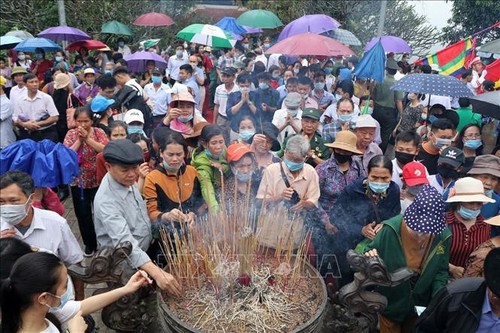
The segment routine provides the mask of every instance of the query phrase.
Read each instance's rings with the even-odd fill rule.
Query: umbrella
[[[138,43],[144,48],[142,49],[146,50],[153,47],[157,45],[161,39],[149,39],[145,40]]]
[[[376,37],[369,41],[364,50],[367,51],[373,47],[377,42],[379,40],[381,40],[384,49],[386,53],[392,52],[397,53],[411,53],[412,49],[407,42],[402,39],[398,37],[392,36],[382,36],[380,37]]]
[[[22,39],[19,38],[14,36],[1,36],[0,39],[0,49],[9,49],[15,46],[21,42],[22,42]]]
[[[351,32],[347,30],[339,28],[338,28],[331,31],[326,32],[325,35],[326,35],[341,42],[343,44],[357,46],[361,46],[362,44],[360,40]]]
[[[124,58],[127,62],[128,69],[132,72],[138,73],[146,71],[146,63],[151,60],[155,61],[155,67],[163,68],[163,69],[167,67],[167,62],[159,55],[155,53],[146,51],[141,51],[125,56]]]
[[[291,22],[283,29],[278,38],[278,42],[284,39],[301,33],[305,33],[310,32],[319,34],[325,32],[330,31],[339,27],[341,24],[331,17],[323,14],[317,14],[313,15],[305,15]]]
[[[478,48],[478,55],[483,57],[488,58],[492,56],[496,59],[500,59],[500,39],[497,39],[482,45]]]
[[[132,30],[126,25],[115,20],[111,21],[110,21],[103,24],[101,30],[101,34],[110,34],[123,35],[132,36],[133,34]]]
[[[472,105],[474,113],[477,113],[493,117],[500,120],[500,91],[491,91],[493,92],[488,92],[469,98]]]
[[[247,11],[242,14],[237,18],[237,22],[241,25],[244,25],[256,28],[269,29],[273,29],[284,25],[279,18],[272,12],[267,10],[258,9],[254,10]]]
[[[79,172],[78,160],[76,152],[65,146],[59,143],[55,143],[49,140],[43,140],[39,142],[35,142],[29,139],[25,139],[16,142],[3,149],[0,153],[0,175],[10,170],[16,170],[23,171],[31,175],[34,181],[36,187],[54,187],[63,184],[68,184],[72,182],[74,177],[78,176]]]
[[[215,25],[228,32],[233,33],[238,35],[242,35],[247,33],[247,30],[241,25],[237,22],[235,18],[231,17],[225,17],[218,21]]]
[[[134,25],[141,26],[167,26],[171,25],[175,23],[170,17],[162,13],[150,12],[152,13],[147,13],[140,16],[133,22]]]
[[[246,30],[246,34],[253,34],[262,33],[263,31],[262,29],[258,28],[256,28],[244,25],[240,25]]]
[[[91,39],[89,35],[81,30],[72,27],[66,26],[56,26],[58,27],[53,27],[46,29],[38,34],[37,36],[49,39],[56,41],[73,41],[86,40]]]
[[[185,28],[180,31],[176,36],[189,42],[205,45],[217,48],[232,48],[236,42],[233,36],[226,32],[222,29],[218,27],[213,25],[203,24],[192,24]]]
[[[17,37],[23,40],[30,38],[34,38],[34,36],[28,32],[27,31],[17,30],[13,30],[6,33],[5,36],[12,36]]]
[[[355,68],[355,72],[357,77],[362,78],[369,78],[381,83],[383,82],[385,74],[385,64],[386,58],[384,50],[380,41],[378,41],[375,46],[365,53]]]
[[[285,39],[274,45],[265,52],[267,54],[276,54],[293,55],[297,56],[302,55],[331,56],[351,55],[355,53],[348,47],[335,40],[325,36],[314,34],[315,33],[307,33],[299,34]]]
[[[66,48],[66,50],[71,51],[76,51],[80,50],[81,46],[89,50],[98,50],[104,48],[108,47],[107,46],[106,44],[98,40],[81,40],[83,41],[78,41],[71,44]]]
[[[33,52],[38,48],[40,48],[46,51],[58,51],[62,49],[59,45],[54,42],[50,40],[45,38],[38,37],[36,38],[30,38],[23,41],[18,44],[14,49],[14,50],[18,51],[29,52]]]
[[[393,90],[426,94],[455,97],[474,97],[468,87],[455,77],[435,74],[409,74],[398,81],[390,88]]]

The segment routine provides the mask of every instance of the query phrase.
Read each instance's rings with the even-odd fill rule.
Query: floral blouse
[[[80,169],[80,176],[75,178],[71,186],[81,186],[84,188],[95,188],[99,186],[96,175],[96,158],[98,153],[87,143],[83,142],[77,152]],[[92,127],[91,134],[96,142],[106,145],[108,141],[108,139],[104,131],[100,128]],[[64,140],[64,146],[70,147],[79,139],[77,127],[68,131]]]

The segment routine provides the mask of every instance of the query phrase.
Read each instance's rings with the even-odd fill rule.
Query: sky
[[[429,24],[435,26],[439,29],[441,29],[447,25],[447,20],[452,16],[451,12],[452,8],[452,1],[448,1],[426,0],[409,0],[414,6],[417,13],[425,15]]]

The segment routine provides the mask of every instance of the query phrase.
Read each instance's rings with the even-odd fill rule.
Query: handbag
[[[76,109],[73,105],[71,97],[73,95],[69,93],[67,101],[66,117],[67,125],[68,129],[72,129],[77,127],[76,121],[74,117],[74,114]]]

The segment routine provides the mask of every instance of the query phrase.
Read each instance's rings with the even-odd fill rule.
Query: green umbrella
[[[282,21],[273,13],[267,10],[257,9],[259,10],[251,10],[246,12],[242,14],[237,18],[237,22],[241,25],[248,26],[256,28],[269,29],[273,29],[278,27],[283,26]]]
[[[231,48],[235,45],[236,41],[229,33],[218,27],[213,25],[203,24],[192,24],[185,28],[180,31],[176,36],[189,42],[210,46],[216,48]]]
[[[126,25],[115,20],[104,23],[102,26],[101,31],[102,34],[110,34],[123,35],[132,36],[133,34],[132,30]]]

